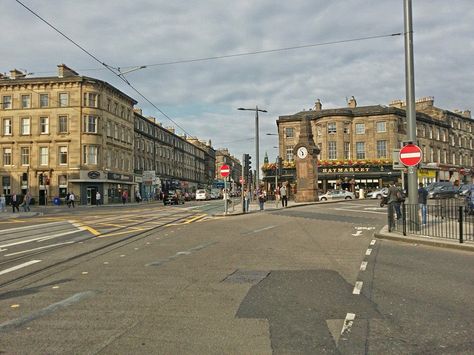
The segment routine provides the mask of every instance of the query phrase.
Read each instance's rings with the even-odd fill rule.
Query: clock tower
[[[301,121],[299,139],[297,144],[294,148],[293,152],[296,165],[297,189],[296,198],[296,202],[311,202],[318,201],[318,190],[317,155],[321,152],[314,142],[311,125],[311,120],[309,116],[305,116]]]

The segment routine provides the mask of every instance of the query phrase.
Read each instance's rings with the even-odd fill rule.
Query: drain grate
[[[222,281],[226,282],[237,283],[257,283],[266,278],[270,273],[270,271],[247,270],[237,270],[230,274]]]

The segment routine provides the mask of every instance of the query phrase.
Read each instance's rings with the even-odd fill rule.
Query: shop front
[[[105,189],[106,193],[104,196],[104,203],[122,203],[122,197],[125,194],[127,202],[131,202],[134,197],[136,186],[133,175],[129,174],[116,173],[112,172],[107,172],[105,185]]]

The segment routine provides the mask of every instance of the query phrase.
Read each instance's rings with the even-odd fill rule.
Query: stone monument
[[[297,184],[296,202],[311,202],[318,201],[318,190],[317,155],[321,152],[314,142],[311,125],[311,120],[309,116],[304,116],[301,122],[299,138],[298,143],[295,145],[293,153],[295,157]]]

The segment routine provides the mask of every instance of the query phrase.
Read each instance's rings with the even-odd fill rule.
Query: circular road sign
[[[230,167],[227,165],[222,165],[220,169],[220,173],[222,177],[226,177],[229,176],[230,172]]]
[[[412,144],[409,144],[400,149],[399,155],[399,159],[402,164],[406,166],[415,166],[421,162],[422,156],[422,152],[420,148],[416,145]]]

